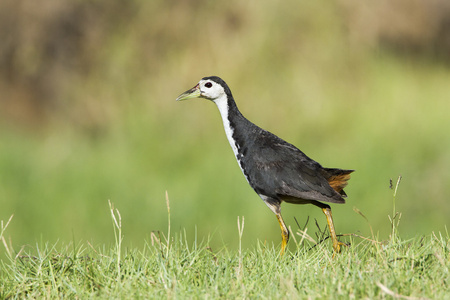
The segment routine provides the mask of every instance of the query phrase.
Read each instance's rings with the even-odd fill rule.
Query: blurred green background
[[[361,210],[382,240],[388,237],[393,206],[393,194],[388,181],[403,175],[395,207],[402,215],[399,231],[405,237],[445,230],[449,223],[450,171],[450,6],[446,0],[408,0],[365,2],[355,0],[303,1],[118,1],[2,0],[0,8],[0,221],[15,215],[5,235],[17,250],[23,245],[34,245],[36,241],[60,242],[89,241],[94,245],[113,242],[114,238],[107,200],[111,200],[121,213],[125,245],[141,246],[153,230],[167,232],[166,189],[170,199],[172,231],[186,230],[189,240],[212,238],[211,247],[236,247],[238,241],[237,216],[245,216],[244,247],[251,247],[259,240],[280,244],[280,231],[275,217],[248,185],[240,171],[225,136],[217,108],[210,102],[199,100],[176,103],[175,98],[205,76],[218,75],[228,83],[243,114],[253,122],[294,144],[323,165],[356,170],[346,191],[349,196],[346,205],[334,205],[333,210],[337,232],[370,235],[369,224],[353,208]],[[282,210],[286,223],[296,230],[295,216],[302,226],[310,216],[309,233],[316,231],[314,219],[324,228],[326,223],[321,211],[315,207],[284,204]]]

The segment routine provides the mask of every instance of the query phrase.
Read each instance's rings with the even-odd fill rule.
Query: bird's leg
[[[340,253],[340,246],[345,244],[338,241],[337,238],[334,226],[331,210],[332,209],[328,206],[329,207],[322,207],[322,210],[325,215],[326,215],[327,221],[329,228],[330,233],[333,244],[333,248],[336,253]]]
[[[289,240],[289,232],[285,224],[281,215],[281,213],[277,213],[276,216],[278,220],[281,230],[282,239],[281,250],[280,254],[281,256],[285,253],[285,249]]]

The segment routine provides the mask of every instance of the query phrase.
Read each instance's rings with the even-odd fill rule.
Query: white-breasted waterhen
[[[343,190],[347,183],[353,170],[345,170],[333,168],[325,168],[307,156],[296,147],[273,134],[257,126],[245,118],[238,109],[228,85],[220,78],[216,76],[202,78],[197,85],[179,96],[176,100],[180,101],[192,98],[203,98],[213,101],[217,106],[221,115],[226,135],[240,167],[249,184],[277,217],[282,233],[281,255],[283,254],[289,239],[289,232],[281,216],[280,207],[283,201],[295,204],[312,204],[321,208],[326,217],[335,253],[340,251],[342,243],[338,241],[334,227],[330,206],[322,202],[337,203],[345,203],[346,194]]]

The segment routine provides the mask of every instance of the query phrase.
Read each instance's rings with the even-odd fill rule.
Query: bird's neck
[[[241,131],[249,121],[241,114],[233,98],[228,97],[225,95],[214,101],[218,108],[221,115],[226,135],[232,149],[235,155],[239,162],[240,157],[239,152],[240,148],[243,147],[241,139],[237,138],[239,131]]]

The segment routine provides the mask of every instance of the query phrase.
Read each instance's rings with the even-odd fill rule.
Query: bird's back
[[[299,204],[303,200],[310,200],[340,203],[344,203],[345,194],[343,190],[353,170],[347,170],[324,168],[317,162],[310,158],[295,146],[246,120],[237,123],[233,136],[238,144],[240,156],[238,160],[250,185],[258,194],[280,199],[291,198],[289,202],[294,202],[297,197]],[[245,126],[247,130],[240,130],[239,125]]]

